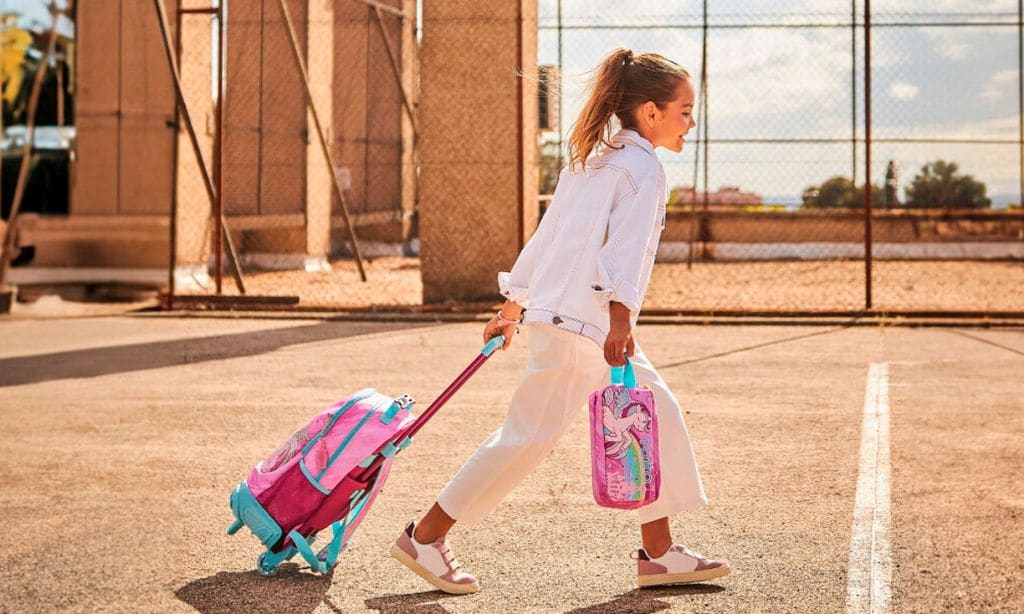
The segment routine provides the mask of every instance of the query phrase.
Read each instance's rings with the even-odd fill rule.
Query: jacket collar
[[[654,148],[650,141],[640,135],[637,131],[630,129],[620,129],[612,138],[612,144],[630,143],[639,146],[652,156],[656,156]]]

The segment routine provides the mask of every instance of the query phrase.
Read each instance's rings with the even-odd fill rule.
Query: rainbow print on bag
[[[659,497],[660,487],[657,418],[655,411],[653,394],[649,389],[637,387],[632,365],[627,359],[626,367],[613,367],[611,371],[612,384],[591,394],[590,405],[592,476],[593,493],[597,503],[602,506],[624,509],[636,509],[654,501]]]

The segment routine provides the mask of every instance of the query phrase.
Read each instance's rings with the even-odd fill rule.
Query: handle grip
[[[637,388],[635,373],[632,363],[627,356],[625,366],[614,366],[610,368],[610,377],[612,385],[623,385],[628,388]]]
[[[504,345],[505,341],[505,337],[502,335],[498,335],[490,340],[481,350],[481,354],[488,357],[497,349]]]

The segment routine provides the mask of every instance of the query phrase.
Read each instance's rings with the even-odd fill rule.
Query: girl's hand
[[[492,317],[485,327],[483,335],[483,340],[485,344],[495,337],[503,335],[505,339],[501,349],[506,350],[511,344],[512,336],[518,333],[518,321],[523,309],[511,301],[507,301],[499,313]]]
[[[604,356],[607,363],[611,366],[622,366],[626,364],[625,356],[633,356],[635,347],[630,320],[630,313],[628,308],[621,303],[613,301],[609,303],[610,321],[610,330],[604,345]]]
[[[633,356],[635,348],[635,344],[631,330],[628,328],[614,327],[606,338],[604,346],[604,356],[607,363],[611,366],[622,366],[626,364],[625,356]]]

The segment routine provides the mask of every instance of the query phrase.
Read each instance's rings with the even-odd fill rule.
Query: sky
[[[35,29],[49,28],[51,24],[51,16],[47,7],[52,3],[44,0],[0,0],[0,14],[8,12],[16,12],[20,14],[19,23],[20,27]],[[58,24],[58,30],[62,35],[72,36],[74,29],[73,22],[62,16]],[[67,0],[56,0],[58,8],[65,8],[68,4]]]
[[[850,1],[825,0],[715,0],[709,3],[709,25],[769,24],[836,25],[841,27],[710,28],[708,38],[708,84],[709,184],[712,190],[731,184],[778,201],[795,201],[803,189],[835,175],[852,176],[854,169],[851,133],[864,137],[863,28],[857,34],[856,68],[852,65]],[[872,1],[872,139],[990,139],[1016,141],[1019,135],[1017,0]],[[638,52],[658,52],[682,64],[698,81],[701,67],[701,29],[681,27],[701,25],[701,2],[693,0],[640,0],[625,5],[617,0],[562,0],[563,134],[567,134],[584,101],[589,73],[611,49],[622,44]],[[924,163],[940,158],[957,161],[963,171],[985,182],[997,201],[1019,201],[1021,156],[1019,144],[875,143],[872,149],[872,181],[880,184],[889,160],[896,161],[902,191]],[[539,62],[558,63],[557,0],[539,0]],[[659,151],[671,184],[693,184],[695,146],[689,144],[682,154]],[[838,144],[717,144],[714,139],[795,139],[847,139]],[[963,21],[996,22],[1000,25],[898,27],[892,24],[937,24]],[[865,177],[863,146],[857,150],[857,181]],[[854,110],[851,79],[856,70],[857,105]],[[858,2],[857,20],[862,23],[864,7]]]
[[[797,202],[802,191],[835,175],[864,179],[864,148],[851,146],[850,135],[864,136],[863,28],[857,30],[855,67],[851,59],[850,0],[709,0],[709,24],[708,61],[709,186],[713,190],[731,184],[778,202]],[[1017,0],[873,0],[872,5],[872,130],[874,139],[971,139],[1016,141],[1019,137]],[[637,52],[658,52],[677,61],[699,80],[701,59],[701,0],[562,0],[562,132],[567,135],[584,101],[589,72],[616,46],[625,45]],[[1004,144],[908,143],[875,143],[872,149],[874,183],[881,183],[889,159],[897,164],[901,193],[923,164],[940,158],[959,162],[962,171],[984,182],[997,203],[1020,200],[1021,151],[1016,142]],[[558,64],[557,0],[539,0],[538,61]],[[689,144],[682,154],[659,152],[672,185],[693,185],[695,145]],[[45,0],[0,0],[2,11],[21,11],[23,24],[50,25]],[[760,144],[715,142],[719,139],[823,139],[843,139],[841,143]],[[897,27],[891,24],[938,24],[962,22],[993,22],[999,25]],[[820,25],[824,27],[754,28],[721,27],[749,24]],[[863,0],[856,0],[857,23],[863,21]],[[855,72],[857,95],[854,106],[852,76]]]

